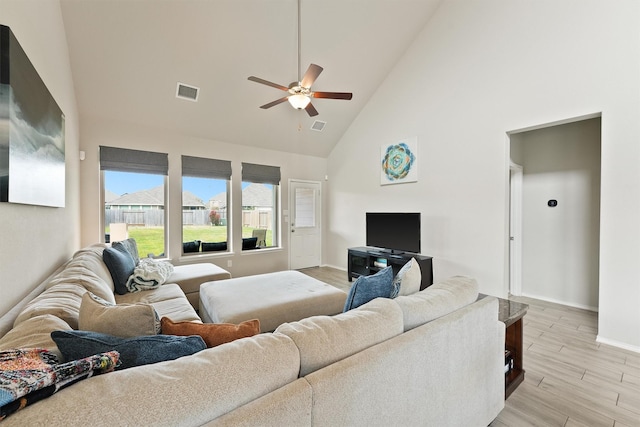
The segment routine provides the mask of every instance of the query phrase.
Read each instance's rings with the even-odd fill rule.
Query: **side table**
[[[506,328],[505,341],[505,401],[524,379],[525,371],[523,368],[523,318],[528,309],[529,305],[499,298],[499,320],[503,322]]]

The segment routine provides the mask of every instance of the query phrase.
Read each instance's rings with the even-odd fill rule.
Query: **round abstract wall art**
[[[415,141],[405,141],[382,147],[381,154],[381,165],[382,169],[381,180],[381,185],[417,181],[417,163],[416,142]]]

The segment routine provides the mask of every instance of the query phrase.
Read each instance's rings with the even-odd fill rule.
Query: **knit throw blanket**
[[[144,290],[150,290],[156,288],[165,283],[173,271],[173,265],[166,261],[157,261],[151,258],[141,258],[135,268],[133,273],[129,278],[126,284],[126,286],[129,292],[136,292]]]
[[[10,350],[0,351],[0,420],[30,404],[50,396],[59,390],[76,382],[90,377],[95,374],[105,373],[113,370],[118,363],[119,353],[115,351],[98,354],[82,359],[59,364],[56,355],[44,349],[14,349]]]

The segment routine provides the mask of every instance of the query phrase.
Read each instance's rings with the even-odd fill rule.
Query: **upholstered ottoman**
[[[237,323],[256,318],[260,320],[261,332],[273,331],[281,324],[300,320],[313,315],[332,315],[342,312],[347,294],[341,290],[297,271],[284,271],[203,283],[200,288],[200,316],[205,323]]]
[[[166,283],[174,283],[178,284],[184,293],[192,306],[197,310],[199,306],[199,298],[200,284],[215,280],[222,280],[231,278],[231,274],[227,271],[216,265],[211,263],[196,263],[177,266],[174,267],[174,271],[168,279]]]

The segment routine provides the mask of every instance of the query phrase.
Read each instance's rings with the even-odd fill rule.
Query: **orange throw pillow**
[[[162,334],[183,336],[198,335],[202,337],[208,348],[214,347],[226,343],[242,338],[254,336],[260,332],[260,324],[259,319],[254,319],[243,322],[237,325],[226,323],[219,323],[215,324],[207,323],[197,323],[185,321],[183,322],[175,322],[164,316],[161,320],[161,330]]]

